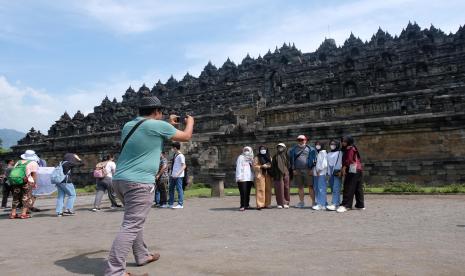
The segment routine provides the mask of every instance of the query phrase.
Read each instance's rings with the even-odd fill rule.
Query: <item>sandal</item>
[[[149,255],[151,258],[146,260],[146,262],[138,265],[139,266],[144,266],[152,262],[153,262],[157,261],[160,257],[160,254],[158,253],[152,253]]]
[[[9,217],[9,219],[15,219],[20,217],[18,215],[14,215],[10,214]]]
[[[21,214],[19,217],[21,219],[27,219],[32,217],[28,214],[23,214],[25,215]]]

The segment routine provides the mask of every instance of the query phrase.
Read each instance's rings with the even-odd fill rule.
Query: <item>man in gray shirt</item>
[[[296,208],[302,208],[305,206],[304,199],[304,187],[306,183],[308,185],[309,193],[312,203],[312,207],[315,203],[315,195],[313,185],[312,168],[314,167],[316,159],[316,152],[315,148],[307,145],[307,137],[303,135],[299,135],[297,138],[298,144],[291,149],[289,153],[289,158],[293,172],[294,181],[298,187],[299,193],[299,198],[300,202],[296,206]]]

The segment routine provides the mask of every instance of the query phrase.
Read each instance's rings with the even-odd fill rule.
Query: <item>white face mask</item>
[[[244,151],[244,153],[243,151],[244,155],[250,155],[250,151]]]
[[[260,154],[265,155],[267,151],[265,150],[260,150]]]
[[[321,148],[321,145],[317,145],[314,147],[318,150],[322,149]]]
[[[335,150],[336,149],[336,145],[330,145],[331,150]]]

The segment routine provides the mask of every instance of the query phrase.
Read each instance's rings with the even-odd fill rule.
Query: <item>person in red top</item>
[[[354,139],[349,134],[342,139],[343,156],[342,161],[342,173],[344,177],[343,190],[343,199],[341,204],[337,210],[337,212],[341,213],[346,211],[352,208],[354,195],[356,200],[355,208],[362,210],[365,210],[362,177],[363,167],[362,165],[360,155],[358,150],[354,143]]]

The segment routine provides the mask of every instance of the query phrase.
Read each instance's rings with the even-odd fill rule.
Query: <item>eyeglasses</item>
[[[305,141],[305,139],[297,139],[297,141]]]

